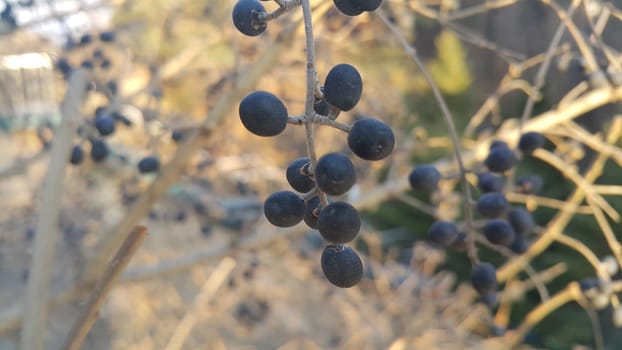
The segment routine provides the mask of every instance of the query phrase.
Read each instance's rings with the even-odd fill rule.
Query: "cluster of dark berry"
[[[476,209],[483,222],[477,227],[490,243],[508,248],[517,254],[523,254],[528,248],[528,235],[532,233],[536,226],[535,222],[530,212],[525,207],[511,207],[504,193],[505,189],[525,194],[536,194],[542,186],[542,181],[537,175],[530,175],[518,178],[515,185],[511,188],[506,187],[504,174],[514,167],[517,163],[520,155],[529,156],[537,149],[543,146],[545,138],[542,134],[534,132],[528,132],[521,135],[519,142],[517,146],[518,150],[511,149],[504,141],[496,141],[492,143],[484,163],[488,171],[479,173],[477,186],[481,194],[475,204]],[[428,238],[434,244],[441,247],[451,247],[463,251],[467,245],[467,233],[461,231],[456,223],[448,221],[437,221],[431,225],[428,231]],[[492,264],[486,263],[480,263],[474,266],[472,273],[472,285],[484,299],[494,298],[496,290],[496,271]],[[436,190],[442,177],[439,171],[432,165],[422,165],[414,168],[409,177],[409,182],[413,190],[420,192],[432,192]]]
[[[119,87],[116,80],[106,80],[113,65],[113,61],[106,53],[116,41],[116,31],[104,31],[95,35],[86,33],[77,39],[69,38],[66,48],[67,57],[60,57],[55,64],[56,68],[67,80],[73,70],[78,66],[71,63],[70,55],[74,57],[83,58],[79,66],[92,72],[93,80],[91,84],[93,92],[100,93],[111,103],[96,108],[92,119],[85,120],[78,128],[79,142],[73,146],[69,162],[74,165],[80,165],[84,160],[85,153],[83,144],[86,139],[90,145],[90,155],[93,162],[99,163],[104,161],[111,155],[106,138],[114,134],[119,126],[131,127],[134,123],[122,113],[118,105],[113,101],[118,100]],[[156,172],[159,168],[160,164],[158,156],[146,156],[136,164],[140,173],[147,173]],[[150,92],[152,98],[158,99],[162,97],[160,88]],[[179,133],[173,133],[173,141],[180,141],[183,136]]]
[[[358,211],[349,203],[342,201],[330,201],[327,196],[341,196],[351,189],[356,180],[355,169],[347,155],[335,152],[323,155],[316,161],[309,156],[293,160],[286,170],[287,181],[295,191],[279,191],[270,195],[264,202],[264,213],[269,222],[278,227],[291,227],[303,221],[311,228],[317,229],[325,240],[332,243],[324,248],[321,259],[321,267],[327,279],[336,286],[346,288],[358,283],[363,273],[362,260],[352,248],[343,245],[353,240],[360,230],[361,222]],[[305,116],[305,121],[313,121],[322,124],[336,119],[341,111],[348,111],[354,108],[361,98],[363,86],[361,77],[356,68],[348,64],[338,64],[330,70],[319,93],[315,93],[314,110],[313,116]],[[276,136],[284,130],[290,120],[287,108],[277,96],[265,91],[255,91],[244,97],[239,106],[239,113],[243,126],[252,133],[259,136]],[[347,142],[351,151],[361,159],[373,161],[382,159],[391,154],[395,142],[394,135],[389,126],[377,119],[364,117],[341,129],[348,132]],[[266,11],[257,0],[241,0],[235,5],[232,16],[235,26],[244,34],[251,36],[258,35],[266,29]]]

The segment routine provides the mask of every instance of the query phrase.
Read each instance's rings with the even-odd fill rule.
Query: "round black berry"
[[[116,33],[113,31],[104,31],[99,34],[99,40],[103,42],[114,42],[116,39]]]
[[[489,147],[489,151],[495,148],[500,147],[509,148],[509,146],[505,141],[499,140],[496,140],[492,141]]]
[[[341,288],[348,288],[354,286],[361,280],[363,273],[363,265],[361,260],[357,253],[352,248],[339,245],[328,245],[323,250],[321,258],[321,268],[326,278],[334,285]]]
[[[340,153],[328,153],[320,158],[317,163],[314,172],[316,183],[319,189],[329,195],[340,195],[345,193],[354,185],[356,178],[354,166],[348,157]]]
[[[528,250],[529,246],[527,239],[523,236],[519,235],[515,235],[515,236],[509,247],[510,250],[517,254],[522,254]]]
[[[326,77],[324,88],[325,99],[332,105],[344,111],[350,110],[359,102],[362,92],[362,79],[356,68],[348,64],[340,64],[335,66],[331,69]]]
[[[74,165],[78,165],[81,164],[84,158],[84,153],[82,147],[79,145],[74,145],[72,149],[70,159],[70,163]]]
[[[517,178],[516,185],[515,191],[520,193],[527,194],[538,194],[541,190],[543,186],[543,180],[539,176],[535,175],[528,175]]]
[[[83,60],[80,66],[85,69],[90,70],[94,68],[94,64],[93,61],[89,60]]]
[[[453,222],[445,221],[438,221],[433,223],[428,230],[428,237],[430,241],[439,246],[446,247],[450,245],[455,242],[459,234],[457,226]]]
[[[484,263],[480,263],[473,268],[471,275],[471,282],[475,290],[481,295],[488,295],[493,293],[496,291],[497,285],[496,270],[492,264],[483,262]]]
[[[304,218],[304,222],[312,229],[318,229],[318,219],[320,210],[320,206],[321,202],[319,197],[315,196],[307,201],[306,206],[306,210]]]
[[[505,197],[502,193],[494,192],[490,192],[482,195],[477,202],[477,210],[479,214],[483,217],[488,218],[497,218],[503,215],[509,208],[509,204]]]
[[[262,91],[255,91],[244,97],[239,106],[239,114],[242,122],[246,129],[259,136],[274,136],[280,134],[286,128],[287,124],[288,112],[285,106],[278,97],[268,92]]]
[[[506,220],[502,219],[493,219],[486,222],[482,229],[482,231],[489,242],[494,244],[507,246],[512,243],[515,236],[514,231],[511,226]]]
[[[232,14],[233,23],[240,32],[248,36],[255,36],[259,35],[265,31],[267,27],[267,23],[259,20],[259,14],[267,12],[264,7],[258,0],[239,0],[234,7]]]
[[[333,0],[334,3],[337,9],[344,14],[348,16],[355,16],[359,15],[363,12],[364,12],[360,7],[356,6],[355,1],[357,0]]]
[[[81,45],[81,46],[90,44],[92,41],[92,36],[89,34],[83,34],[79,40],[79,45]]]
[[[98,140],[96,139],[91,141],[91,158],[96,162],[100,162],[104,160],[105,160],[109,153],[109,150],[107,144],[102,140]]]
[[[381,5],[383,0],[357,0],[359,1],[354,0],[358,7],[364,11],[366,11],[370,12],[375,10]]]
[[[353,153],[365,160],[380,160],[390,155],[394,147],[395,141],[394,135],[390,127],[386,124],[378,120],[370,118],[361,118],[354,123],[348,135],[348,144]]]
[[[487,166],[490,171],[497,173],[503,173],[507,171],[512,168],[515,164],[517,160],[515,155],[513,151],[506,147],[498,146],[491,149],[485,161],[485,165]]]
[[[508,214],[508,220],[512,227],[515,233],[519,235],[523,235],[528,234],[533,231],[536,225],[532,215],[529,211],[521,207],[517,207],[510,210]]]
[[[59,70],[63,75],[64,77],[68,77],[73,69],[71,65],[67,59],[65,58],[60,58],[56,61],[55,66],[55,68]]]
[[[409,174],[409,181],[410,185],[414,190],[424,192],[432,192],[436,190],[441,177],[440,173],[435,166],[431,165],[422,165],[417,167]]]
[[[105,136],[110,135],[115,132],[115,121],[111,116],[103,114],[95,118],[95,127],[102,136]]]
[[[171,134],[171,138],[174,142],[178,143],[179,142],[184,141],[187,135],[187,132],[182,130],[173,130]]]
[[[541,148],[544,144],[544,137],[541,133],[537,132],[528,132],[523,134],[522,134],[519,140],[518,147],[520,151],[524,154],[528,154],[529,155],[533,153],[536,149]]]
[[[504,182],[505,184],[504,178],[500,176],[490,172],[486,172],[478,174],[478,187],[483,193],[494,192],[502,192],[504,187]]]
[[[303,174],[302,170],[303,166],[307,166],[310,162],[309,158],[305,157],[294,160],[287,168],[286,173],[287,182],[291,185],[293,189],[299,192],[304,193],[308,192],[315,187],[315,182],[307,175]]]
[[[289,227],[298,224],[303,218],[306,211],[306,207],[304,202],[296,193],[288,191],[280,191],[272,194],[264,201],[264,213],[269,222],[276,226],[283,227]]]
[[[321,210],[318,220],[318,230],[323,237],[328,241],[332,243],[340,244],[349,242],[353,240],[359,232],[361,223],[358,212],[351,204],[344,202],[334,202]]]
[[[138,164],[138,168],[140,173],[147,173],[156,172],[159,168],[160,163],[159,162],[158,158],[153,156],[149,156],[140,160]]]

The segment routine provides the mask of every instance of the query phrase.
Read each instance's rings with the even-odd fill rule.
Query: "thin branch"
[[[467,172],[463,158],[461,146],[451,113],[439,89],[427,68],[419,57],[415,48],[409,44],[400,32],[386,17],[379,9],[375,13],[382,21],[398,41],[406,53],[415,62],[431,89],[447,126],[453,145],[454,154],[460,174],[463,196],[464,211],[468,244],[468,255],[473,265],[477,264],[479,261],[473,233],[473,210],[469,204],[472,200],[471,190],[466,175]]]
[[[315,90],[317,83],[317,73],[315,65],[315,46],[313,34],[312,18],[312,14],[309,0],[302,0],[302,8],[304,24],[306,55],[306,83],[305,106],[304,122],[306,134],[306,141],[307,151],[310,162],[310,170],[315,173],[315,168],[317,161],[317,157],[315,149],[314,138],[313,121],[315,112],[314,111]],[[320,203],[323,208],[329,205],[328,198],[318,187],[318,194],[320,199]]]
[[[587,199],[592,201],[598,205],[598,207],[605,211],[614,221],[619,222],[620,216],[616,209],[611,206],[595,189],[592,184],[584,180],[582,176],[575,168],[570,166],[560,158],[554,154],[543,149],[538,149],[533,154],[534,157],[543,161],[555,168],[562,174],[572,180],[580,190],[584,192]]]
[[[514,331],[508,334],[508,338],[511,344],[515,345],[523,341],[524,337],[530,329],[555,310],[569,302],[578,300],[581,296],[581,291],[578,282],[572,282],[563,290],[559,292],[547,301],[542,303],[528,313],[519,327]]]
[[[605,280],[610,280],[609,275],[603,269],[600,261],[593,251],[582,242],[567,235],[561,234],[556,237],[556,241],[574,250],[581,255],[591,264],[599,278]]]
[[[186,313],[181,321],[176,328],[165,349],[166,350],[177,350],[182,349],[186,339],[189,335],[197,320],[199,311],[203,309],[215,295],[218,290],[233,270],[236,264],[235,260],[229,257],[225,257],[215,269],[203,285],[199,294],[196,296],[192,306]]]
[[[79,315],[72,327],[65,342],[63,349],[70,350],[79,350],[85,338],[97,319],[102,304],[112,289],[114,284],[122,272],[126,267],[146,237],[147,235],[147,229],[143,226],[138,226],[134,230],[127,238],[107,267],[101,279],[97,283],[93,290],[85,307]]]
[[[546,231],[539,239],[532,244],[526,252],[507,262],[497,270],[497,277],[500,282],[506,281],[517,274],[534,257],[540,254],[554,242],[557,236],[561,234],[572,218],[576,215],[575,211],[583,201],[585,197],[585,193],[578,188],[567,200],[566,204],[548,224]],[[600,176],[607,160],[609,156],[601,153],[594,162],[583,178],[585,182],[591,184]],[[622,131],[622,119],[615,119],[610,128],[607,138],[607,143],[613,144],[618,140]]]
[[[21,349],[26,350],[39,350],[44,348],[45,330],[45,323],[47,312],[48,289],[51,277],[56,245],[58,237],[58,222],[60,210],[60,200],[62,196],[65,170],[71,150],[73,137],[77,126],[81,106],[86,92],[88,73],[82,69],[78,69],[70,77],[68,90],[61,106],[62,120],[56,131],[52,146],[51,155],[44,184],[42,199],[38,211],[39,215],[33,252],[28,283],[24,300],[24,324],[21,334]]]

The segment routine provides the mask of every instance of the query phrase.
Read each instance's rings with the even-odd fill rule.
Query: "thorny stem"
[[[306,93],[305,106],[304,121],[306,133],[306,140],[307,150],[310,161],[310,169],[315,172],[315,166],[317,162],[316,150],[315,152],[313,125],[314,113],[313,107],[314,103],[316,80],[315,58],[314,47],[314,42],[311,11],[309,0],[302,0],[302,7],[305,33],[306,43],[306,74]],[[327,195],[318,190],[321,206],[324,207],[328,206],[328,200]]]
[[[384,14],[378,10],[376,14],[399,42],[403,49],[412,59],[418,67],[432,91],[437,103],[441,109],[442,115],[447,125],[453,146],[454,153],[460,174],[463,196],[463,200],[466,228],[468,240],[468,256],[474,266],[479,263],[473,228],[473,209],[469,203],[472,201],[471,189],[468,181],[466,177],[467,170],[464,164],[461,147],[454,123],[453,118],[439,89],[428,70],[418,55],[416,49],[410,45],[396,27],[388,20]]]

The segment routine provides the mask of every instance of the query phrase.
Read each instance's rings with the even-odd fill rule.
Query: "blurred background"
[[[306,155],[304,129],[290,125],[281,136],[266,139],[249,134],[238,120],[237,103],[229,105],[227,116],[190,159],[181,176],[141,222],[150,234],[105,304],[82,349],[506,349],[499,337],[504,329],[515,327],[541,300],[529,284],[520,290],[511,311],[491,313],[468,284],[470,265],[464,252],[440,251],[424,243],[427,229],[434,219],[428,212],[433,204],[450,220],[461,216],[459,190],[452,181],[430,198],[398,190],[414,165],[451,157],[451,143],[430,90],[414,64],[375,15],[344,16],[326,0],[313,1],[317,64],[320,82],[333,65],[347,62],[357,67],[364,80],[363,98],[354,110],[338,116],[346,124],[362,116],[373,116],[391,125],[398,141],[392,157],[372,164],[353,157],[359,179],[346,198],[363,209],[364,226],[354,245],[363,257],[366,272],[360,285],[343,291],[330,285],[318,266],[323,243],[318,233],[300,225],[283,231],[266,224],[262,211],[263,199],[276,190],[288,189],[284,170],[292,160]],[[251,39],[238,33],[230,20],[234,0],[82,0],[0,1],[0,309],[0,349],[18,349],[19,329],[11,310],[20,302],[27,283],[39,203],[54,129],[60,119],[59,108],[71,70],[81,66],[94,74],[73,141],[84,147],[85,161],[78,166],[68,165],[63,194],[59,200],[61,241],[57,245],[51,285],[51,295],[59,295],[76,283],[95,248],[156,178],[156,174],[140,174],[135,164],[145,156],[156,155],[164,166],[170,161],[188,133],[210,117],[211,110],[245,79],[253,80],[251,90],[267,90],[281,98],[291,115],[303,115],[305,87],[304,34],[300,27],[289,41],[278,36],[300,17],[300,8],[270,23],[263,35]],[[444,94],[468,148],[495,131],[506,119],[519,117],[527,97],[521,88],[500,94],[497,107],[476,122],[471,119],[488,97],[494,95],[511,65],[546,51],[560,19],[550,7],[537,0],[507,1],[475,15],[452,19],[448,25],[428,14],[447,13],[488,3],[483,1],[384,0],[382,12],[418,50]],[[570,304],[558,310],[531,331],[524,348],[588,349],[595,339],[591,321],[579,305]],[[551,109],[571,89],[586,78],[574,46],[570,42],[554,60],[533,115]],[[594,273],[579,255],[563,247],[554,246],[532,262],[538,272],[564,261],[568,269],[547,284],[551,293]],[[46,348],[58,349],[84,301],[84,292],[53,306],[47,323]],[[558,173],[534,160],[522,163],[517,175],[536,173],[545,180],[541,196],[565,199],[573,185]],[[111,152],[104,162],[94,162],[89,155],[95,115],[105,109],[115,117],[115,133],[104,138]],[[591,217],[580,216],[569,227],[568,234],[580,237],[599,257],[607,254],[603,241],[596,224]],[[317,154],[337,151],[350,153],[344,133],[330,128],[317,129]],[[580,118],[581,125],[593,132],[602,131],[619,109],[612,104]],[[620,349],[622,338],[607,309],[598,314],[608,349]],[[621,21],[610,20],[601,35],[611,48],[622,49]],[[588,28],[589,6],[622,5],[621,1],[591,1],[575,16],[578,27]],[[539,206],[533,211],[538,225],[544,226],[556,211]],[[621,174],[619,167],[609,166],[600,181],[614,184]],[[500,265],[506,258],[483,247],[482,259]],[[254,64],[274,49],[278,54],[272,62],[253,71]],[[536,68],[525,70],[523,78],[531,82]],[[619,213],[622,202],[616,197],[609,202]],[[278,8],[274,2],[262,2],[270,11]],[[402,200],[406,194],[422,205]],[[251,71],[260,79],[244,76]],[[564,9],[570,1],[558,1]]]

